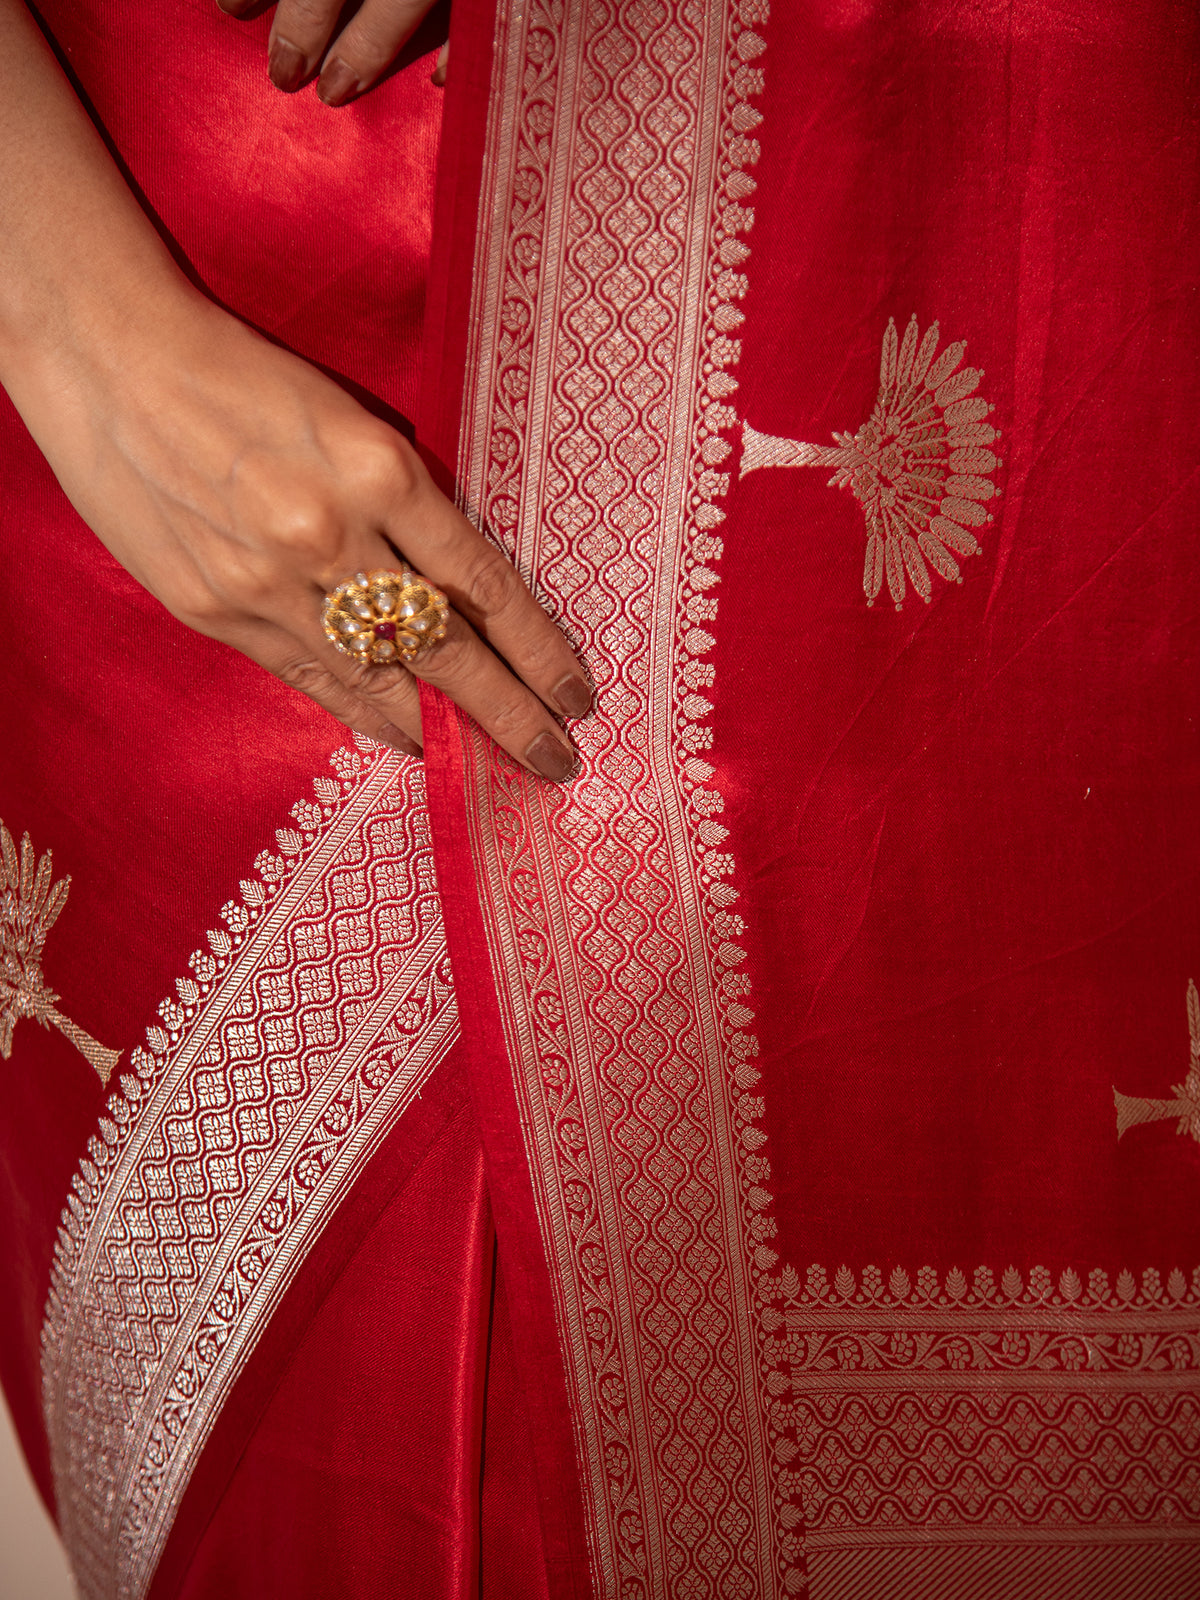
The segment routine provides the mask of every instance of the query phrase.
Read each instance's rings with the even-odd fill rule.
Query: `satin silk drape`
[[[479,203],[461,181],[437,231],[473,259],[430,317],[466,371],[458,403],[440,386],[422,426],[457,469],[465,503],[510,549],[586,653],[599,689],[598,716],[578,730],[585,773],[562,794],[529,783],[445,706],[430,705],[432,817],[450,946],[482,1115],[500,1238],[524,1271],[528,1337],[559,1329],[594,1582],[604,1595],[887,1596],[1190,1593],[1197,1585],[1197,1136],[1196,536],[1194,11],[1183,7],[773,6],[745,4],[501,7],[486,112],[478,111]],[[553,1398],[534,1428],[550,1476],[568,1448]],[[567,1503],[554,1520],[565,1548],[582,1540]]]
[[[11,414],[4,421],[8,762],[0,812],[15,838],[5,952],[60,996],[16,1021],[3,1080],[3,1378],[88,1595],[591,1595],[629,1599],[1191,1595],[1200,1585],[1199,939],[1197,935],[1196,16],[1188,5],[959,7],[947,4],[457,3],[434,208],[438,102],[421,62],[336,117],[263,83],[265,19],[241,29],[199,1],[150,9],[44,7],[45,19],[134,178],[203,283],[237,312],[407,416],[444,483],[511,553],[589,660],[599,700],[576,734],[585,771],[563,791],[525,779],[444,702],[426,698],[426,767],[342,744],[336,728],[239,659],[179,628],[94,546]],[[73,883],[39,953],[19,945],[65,872]],[[49,616],[70,615],[74,650],[55,654]]]

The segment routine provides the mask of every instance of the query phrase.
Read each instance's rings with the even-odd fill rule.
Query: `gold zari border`
[[[732,409],[752,191],[766,0],[570,5],[502,5],[485,157],[461,453],[468,510],[503,541],[587,655],[598,690],[598,715],[577,730],[586,772],[562,795],[539,789],[467,729],[468,808],[489,945],[557,1308],[599,1594],[772,1600],[784,1582],[766,1442],[751,1272],[776,1262],[755,1189],[767,1176],[747,993],[721,796],[708,760],[713,617]]]
[[[208,940],[131,1059],[80,1164],[62,1221],[43,1329],[44,1402],[61,1527],[83,1600],[136,1600],[146,1593],[190,1475],[225,1399],[277,1304],[340,1199],[452,1044],[457,1031],[418,762],[344,750],[332,757],[337,776],[315,780],[315,799],[294,806],[295,827],[278,830],[279,854],[265,850]]]

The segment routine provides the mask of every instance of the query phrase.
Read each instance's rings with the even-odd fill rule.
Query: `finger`
[[[362,668],[337,655],[324,639],[299,638],[273,623],[259,622],[222,636],[224,641],[257,662],[291,688],[301,692],[353,730],[404,753],[417,756],[422,754],[419,694],[414,680],[403,667]],[[366,673],[374,673],[374,680],[367,680]]]
[[[270,31],[268,67],[269,76],[276,87],[287,93],[296,91],[317,72],[337,22],[340,9],[339,0],[279,0]]]
[[[574,777],[579,769],[578,757],[561,729],[538,698],[483,643],[464,618],[452,611],[447,620],[445,638],[408,663],[410,673],[444,692],[525,767],[540,776],[560,783]]]
[[[431,7],[432,0],[367,0],[336,39],[322,66],[317,92],[321,100],[331,108],[344,105],[368,89],[391,64]]]
[[[591,711],[592,689],[585,671],[562,633],[536,600],[502,552],[482,536],[430,482],[421,481],[412,500],[400,509],[388,531],[411,564],[443,590],[457,610],[547,706],[568,717],[584,717]]]
[[[439,50],[434,69],[431,75],[431,83],[438,87],[444,87],[447,80],[449,53],[449,40]]]
[[[295,638],[305,649],[306,659],[334,676],[345,689],[382,719],[404,728],[411,727],[417,676],[442,690],[527,769],[552,781],[564,781],[578,772],[578,757],[557,722],[530,689],[516,678],[462,617],[451,611],[447,618],[445,637],[402,668],[376,665],[355,660],[330,645],[314,616],[313,622],[303,621],[295,628]]]

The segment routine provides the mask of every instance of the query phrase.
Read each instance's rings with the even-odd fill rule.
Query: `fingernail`
[[[268,68],[269,76],[276,87],[286,93],[296,92],[305,77],[306,58],[298,49],[283,39],[275,39],[270,46]]]
[[[325,64],[320,77],[317,92],[322,102],[331,107],[340,107],[359,92],[359,76],[340,59],[335,58]]]
[[[574,718],[582,718],[588,715],[592,707],[592,692],[588,684],[577,674],[567,674],[551,691],[554,702],[563,713]]]
[[[420,758],[423,753],[421,746],[400,729],[390,724],[384,724],[377,730],[376,738],[401,753]]]
[[[544,732],[535,739],[527,750],[525,759],[543,776],[554,782],[564,782],[576,776],[579,770],[579,761],[574,752],[548,732]]]

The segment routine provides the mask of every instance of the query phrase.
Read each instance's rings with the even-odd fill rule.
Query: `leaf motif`
[[[930,364],[935,354],[940,337],[939,322],[933,321],[922,340],[914,362],[911,381],[915,384],[921,384],[925,378]]]
[[[18,896],[23,905],[27,905],[30,899],[35,870],[36,858],[30,837],[27,832],[22,839]]]
[[[0,852],[3,862],[5,886],[16,890],[19,880],[19,868],[17,854],[13,839],[6,826],[0,823]]]
[[[890,538],[885,541],[885,564],[889,590],[897,609],[901,609],[906,590],[902,559],[897,542]]]
[[[979,396],[972,396],[966,399],[957,401],[945,409],[944,420],[946,426],[956,428],[964,424],[980,422],[986,418],[991,408],[986,400]]]
[[[947,346],[926,375],[924,385],[927,391],[936,392],[958,365],[965,355],[966,347],[965,341],[957,341]]]
[[[978,526],[987,522],[987,514],[977,502],[948,495],[942,502],[940,509],[943,516],[966,526]]]
[[[935,403],[944,409],[950,405],[970,395],[977,387],[983,375],[982,371],[969,367],[965,367],[955,373],[938,386],[934,394]]]
[[[883,342],[881,358],[880,377],[881,399],[883,394],[891,389],[896,380],[898,340],[895,320],[890,318]]]
[[[932,586],[928,569],[916,542],[909,533],[900,533],[898,539],[905,567],[915,589],[926,603],[930,601],[932,593]]]
[[[912,381],[913,371],[913,359],[917,348],[918,332],[917,320],[915,314],[910,319],[902,342],[897,360],[897,388],[906,386]]]
[[[984,501],[992,498],[996,492],[994,484],[987,478],[964,474],[952,474],[945,480],[945,493],[952,496],[957,496],[978,501]]]
[[[918,543],[921,550],[943,579],[954,582],[961,582],[961,575],[959,566],[943,545],[932,532],[926,531],[919,536]]]
[[[963,555],[979,554],[980,546],[974,536],[956,523],[943,516],[936,516],[930,520],[929,532],[951,549]]]
[[[27,908],[27,916],[31,922],[38,920],[41,914],[43,903],[49,890],[52,879],[52,855],[48,849],[42,857],[38,865]]]
[[[965,422],[951,428],[947,435],[947,443],[952,449],[989,445],[997,439],[997,432],[990,424],[979,422]]]
[[[868,604],[873,604],[881,589],[884,573],[884,541],[878,534],[874,533],[868,537],[866,553],[863,584]]]
[[[952,471],[958,473],[967,473],[982,476],[992,473],[998,465],[998,460],[993,452],[979,448],[960,448],[952,450],[949,459],[949,465]]]
[[[68,875],[55,884],[50,894],[41,919],[40,936],[38,941],[39,947],[43,943],[49,931],[54,924],[66,903],[72,879]]]
[[[924,1363],[935,1343],[935,1336],[928,1332],[917,1332],[914,1337],[914,1358],[911,1364],[917,1366]]]

